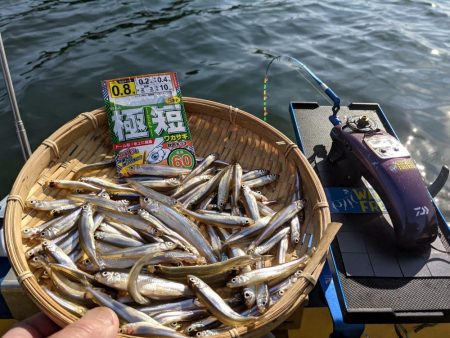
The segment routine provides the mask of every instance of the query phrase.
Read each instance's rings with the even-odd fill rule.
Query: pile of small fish
[[[207,336],[226,331],[235,326],[250,326],[294,284],[309,259],[308,254],[298,257],[296,248],[300,246],[300,223],[304,202],[297,193],[291,202],[276,212],[268,205],[276,203],[254,189],[275,182],[278,177],[265,170],[244,171],[239,163],[229,164],[219,160],[217,153],[198,160],[198,164],[193,170],[157,165],[142,165],[130,167],[133,177],[109,179],[80,175],[114,162],[109,161],[83,167],[75,176],[78,180],[55,180],[47,183],[50,188],[69,191],[63,200],[28,200],[27,207],[37,210],[50,212],[52,218],[42,224],[22,230],[22,235],[29,247],[26,253],[30,265],[46,293],[64,308],[77,315],[82,315],[89,308],[99,305],[112,308],[122,321],[121,332],[138,336],[183,337],[187,335]],[[297,172],[296,192],[300,191],[300,176]]]

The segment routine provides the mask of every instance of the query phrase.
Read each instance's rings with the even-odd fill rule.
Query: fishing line
[[[267,123],[268,111],[267,106],[268,96],[267,92],[268,88],[269,74],[272,64],[276,61],[281,63],[295,70],[322,96],[330,103],[333,104],[333,101],[324,93],[323,88],[319,86],[316,80],[311,78],[310,72],[307,68],[302,62],[295,58],[287,55],[280,55],[272,58],[268,64],[266,68],[264,79],[263,92],[263,120]]]

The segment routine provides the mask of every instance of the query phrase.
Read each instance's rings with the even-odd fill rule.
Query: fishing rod
[[[27,160],[31,155],[31,150],[25,127],[21,118],[17,102],[9,69],[6,56],[1,33],[0,34],[0,58],[3,75],[7,90],[9,99],[15,122],[16,126],[16,130],[21,148],[24,159]]]
[[[298,71],[312,87],[319,91],[320,94],[324,96],[327,100],[331,100],[332,104],[333,104],[332,111],[333,114],[329,117],[330,122],[335,126],[341,123],[337,116],[337,114],[340,109],[340,99],[334,91],[330,88],[302,62],[295,58],[287,55],[281,55],[273,58],[269,63],[266,69],[264,80],[264,111],[263,120],[267,121],[268,112],[267,109],[267,88],[269,71],[274,61],[278,61]]]

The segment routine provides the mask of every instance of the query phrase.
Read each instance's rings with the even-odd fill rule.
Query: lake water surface
[[[103,105],[99,84],[101,80],[129,75],[168,71],[177,71],[184,95],[209,99],[232,105],[262,117],[262,82],[265,68],[272,55],[287,54],[302,60],[342,97],[344,105],[353,102],[380,102],[400,138],[408,147],[428,183],[435,178],[442,164],[450,164],[450,3],[445,1],[299,1],[295,0],[271,1],[159,1],[1,0],[0,5],[0,26],[22,115],[33,149],[59,127],[80,113]],[[325,102],[294,70],[275,64],[271,73],[269,92],[269,122],[291,138],[293,133],[288,112],[289,100],[300,100]],[[1,197],[8,193],[23,162],[3,81],[0,81],[0,161]],[[438,197],[438,202],[445,215],[450,218],[450,182]]]

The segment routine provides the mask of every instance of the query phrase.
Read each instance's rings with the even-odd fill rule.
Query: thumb
[[[60,331],[50,336],[49,338],[68,338],[66,337],[75,338],[116,338],[119,327],[119,321],[117,316],[111,309],[104,307],[97,307],[86,312],[86,313],[82,318],[67,326]]]

